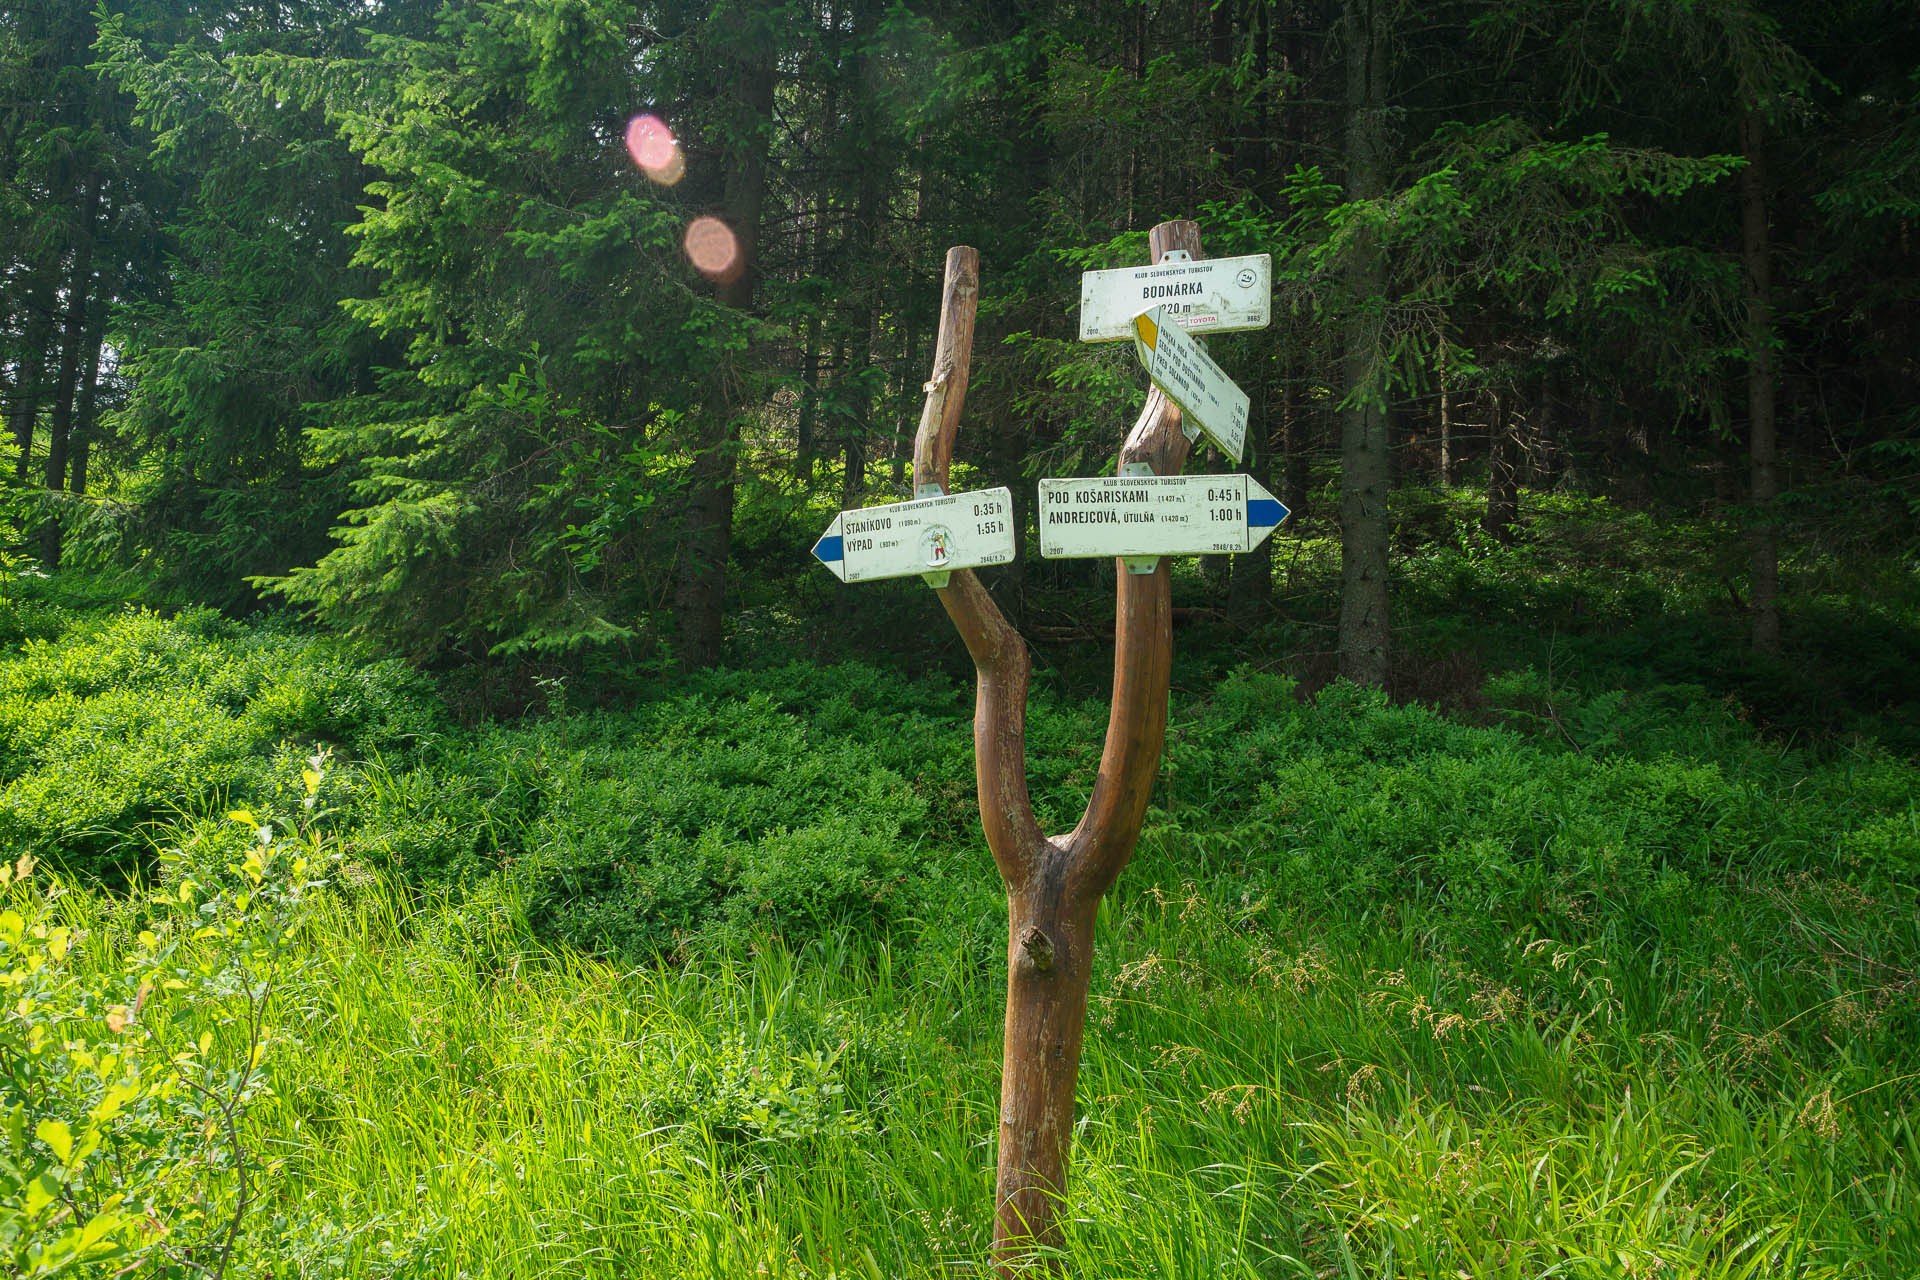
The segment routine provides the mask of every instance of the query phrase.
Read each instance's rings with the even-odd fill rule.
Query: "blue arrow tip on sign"
[[[842,536],[836,535],[821,538],[813,550],[813,554],[825,564],[844,560],[844,541]]]
[[[1260,528],[1278,526],[1290,514],[1288,509],[1277,500],[1266,498],[1250,498],[1247,503],[1247,521],[1250,528]]]

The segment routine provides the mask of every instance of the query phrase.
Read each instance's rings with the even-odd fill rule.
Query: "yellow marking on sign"
[[[1135,317],[1133,323],[1136,332],[1148,348],[1157,350],[1157,340],[1158,328],[1151,313],[1144,313]]]

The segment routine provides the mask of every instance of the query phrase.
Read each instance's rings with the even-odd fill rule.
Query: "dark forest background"
[[[974,483],[1012,485],[1028,522],[1035,478],[1106,471],[1145,386],[1129,350],[1074,341],[1079,272],[1144,260],[1148,225],[1192,216],[1209,255],[1274,254],[1275,324],[1212,344],[1254,403],[1249,467],[1296,515],[1255,554],[1209,562],[1180,591],[1199,616],[1321,621],[1323,665],[1368,685],[1396,682],[1399,575],[1410,552],[1512,546],[1556,496],[1715,529],[1723,630],[1764,657],[1818,646],[1811,559],[1886,554],[1912,568],[1920,500],[1920,28],[1908,3],[1326,3],[656,4],[587,0],[259,0],[250,2],[23,0],[0,15],[0,384],[14,460],[7,487],[15,565],[137,568],[165,591],[234,611],[282,603],[424,661],[629,679],[823,644],[822,617],[880,647],[930,618],[924,591],[831,590],[805,552],[832,510],[908,497],[904,461],[930,356],[941,260],[952,243],[982,250],[982,328],[961,451]],[[1041,628],[1111,566],[1039,562],[1030,537],[1022,563],[988,576],[1010,613]],[[729,226],[745,270],[703,276],[682,246],[696,216]],[[1338,595],[1290,595],[1286,557],[1337,539]],[[669,173],[638,168],[625,132],[650,113],[678,140]]]

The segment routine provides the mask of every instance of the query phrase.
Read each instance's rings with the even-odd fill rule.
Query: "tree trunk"
[[[37,282],[28,289],[27,313],[19,365],[8,407],[9,427],[16,450],[15,478],[24,483],[31,474],[31,461],[36,424],[45,395],[44,381],[48,349],[55,329],[56,271],[52,265],[39,272]]]
[[[843,449],[843,468],[840,505],[843,510],[856,509],[860,504],[864,488],[864,460],[862,452],[864,423],[857,414],[848,417],[849,427]]]
[[[1325,436],[1319,408],[1308,406],[1303,397],[1302,370],[1317,363],[1318,327],[1307,338],[1296,322],[1282,336],[1277,454],[1282,487],[1278,492],[1296,527],[1307,517],[1312,453]],[[1318,118],[1307,106],[1297,88],[1290,88],[1281,96],[1278,108],[1279,134],[1293,142],[1274,165],[1282,172],[1303,160],[1309,146],[1325,142]],[[1295,87],[1303,83],[1311,72],[1309,47],[1304,30],[1307,23],[1281,23],[1281,60]],[[1270,44],[1276,16],[1288,11],[1262,5],[1262,38]],[[1266,192],[1263,197],[1277,206],[1278,193]]]
[[[1775,396],[1772,344],[1769,242],[1763,119],[1758,111],[1748,111],[1742,121],[1741,140],[1747,164],[1741,175],[1743,241],[1746,293],[1750,485],[1751,646],[1758,652],[1777,657],[1781,651],[1778,585],[1778,539],[1773,507],[1777,496]]]
[[[1602,434],[1607,441],[1606,470],[1609,480],[1609,496],[1624,505],[1635,507],[1645,504],[1649,498],[1650,445],[1643,408],[1620,394],[1618,386],[1612,386],[1595,401],[1595,413],[1601,422]]]
[[[674,597],[678,662],[683,671],[713,666],[720,660],[724,635],[724,603],[734,498],[738,403],[729,389],[737,380],[719,378],[721,390],[703,410],[690,477],[681,556]],[[739,102],[744,106],[743,128],[731,134],[722,194],[725,219],[737,238],[741,261],[739,270],[716,287],[716,298],[724,305],[745,312],[751,307],[758,264],[759,229],[764,198],[767,139],[774,98],[774,70],[771,37],[762,30],[746,33],[732,71]]]
[[[1263,430],[1248,432],[1249,455],[1245,462],[1247,472],[1270,492],[1281,493],[1282,503],[1293,509],[1284,492],[1285,484],[1277,488],[1275,457],[1286,459],[1294,415],[1290,354],[1283,349],[1275,370],[1262,374],[1259,390],[1264,402]],[[1231,606],[1236,612],[1250,614],[1271,607],[1273,600],[1273,560],[1277,538],[1271,536],[1240,558],[1233,576],[1230,595]]]
[[[73,416],[83,356],[93,326],[89,318],[95,283],[92,268],[96,221],[102,194],[103,181],[97,174],[91,183],[74,250],[58,370],[48,427],[48,442],[43,481],[48,493],[65,492]],[[51,511],[39,530],[42,566],[50,573],[59,567],[62,526],[58,515]]]
[[[1270,606],[1273,598],[1272,563],[1276,538],[1269,536],[1253,549],[1239,557],[1233,573],[1229,595],[1230,606],[1237,613],[1248,614]],[[1246,472],[1270,492],[1275,492],[1273,458],[1284,431],[1278,424],[1285,421],[1290,409],[1286,402],[1287,392],[1284,382],[1277,386],[1263,376],[1262,389],[1267,406],[1280,405],[1277,413],[1270,409],[1262,415],[1267,427],[1265,431],[1249,431]]]
[[[794,475],[804,480],[810,480],[817,449],[815,430],[819,415],[821,375],[820,343],[821,311],[825,304],[821,303],[809,308],[805,325],[800,412],[798,418]],[[829,273],[828,228],[829,206],[827,186],[823,180],[814,197],[811,275],[825,278]],[[837,81],[829,80],[821,115],[831,132],[837,119]]]
[[[844,297],[855,336],[850,379],[852,411],[845,443],[842,508],[851,510],[860,504],[866,489],[867,455],[876,443],[873,419],[876,386],[874,331],[883,306],[877,251],[883,182],[891,175],[890,157],[870,149],[864,155],[855,184],[855,203],[847,264],[852,278],[861,284]],[[872,51],[882,0],[854,0],[851,34],[854,45],[851,122],[859,137],[877,137],[879,116]]]
[[[1442,345],[1437,360],[1437,377],[1439,389],[1438,416],[1439,451],[1438,458],[1438,481],[1443,488],[1452,488],[1454,484],[1454,460],[1452,434],[1452,399],[1446,359],[1446,348]]]
[[[1009,891],[1009,965],[994,1252],[1003,1274],[1011,1274],[1031,1247],[1057,1248],[1062,1241],[1055,1213],[1067,1187],[1075,1092],[1089,990],[1094,922],[1099,902],[1132,855],[1163,750],[1170,687],[1171,621],[1169,565],[1164,558],[1151,575],[1131,575],[1118,566],[1114,684],[1105,749],[1086,813],[1071,834],[1050,840],[1040,838],[1029,811],[1019,830],[1003,830],[993,846]],[[1121,465],[1149,461],[1157,474],[1179,474],[1189,445],[1178,429],[1179,413],[1157,391],[1152,393],[1121,455]],[[1198,232],[1193,223],[1171,223],[1153,229],[1153,260],[1178,246],[1199,257]],[[989,759],[1012,755],[980,751],[983,823],[991,801],[1007,794],[1004,779],[988,774]],[[993,717],[976,718],[976,741],[997,727]]]
[[[1489,456],[1486,507],[1482,523],[1483,530],[1501,545],[1511,545],[1514,541],[1518,512],[1517,444],[1512,426],[1511,397],[1506,393],[1489,393]]]
[[[690,469],[682,551],[674,597],[678,662],[683,673],[715,665],[720,660],[724,631],[724,599],[733,501],[734,433],[723,406],[715,406],[699,427],[697,455]]]
[[[70,448],[72,412],[77,392],[80,336],[70,330],[63,339],[60,370],[50,417],[43,477],[45,490],[50,494],[65,492]],[[50,573],[59,569],[62,537],[62,522],[56,506],[46,511],[38,532],[42,568]],[[84,323],[84,316],[70,317],[70,324]],[[84,309],[84,300],[76,304]]]
[[[1300,386],[1290,378],[1282,399],[1282,500],[1296,523],[1306,518],[1310,505],[1312,455],[1327,436],[1322,409],[1302,403]]]
[[[811,476],[814,449],[814,428],[818,410],[820,365],[818,345],[819,337],[819,318],[817,314],[809,314],[805,326],[803,341],[801,401],[797,418],[794,475],[805,481]]]
[[[1347,327],[1344,365],[1347,405],[1342,414],[1342,586],[1338,638],[1340,674],[1357,683],[1383,687],[1388,675],[1390,633],[1387,506],[1391,481],[1384,376],[1379,370],[1380,313],[1387,285],[1386,265],[1370,235],[1360,236],[1346,269],[1352,315]],[[1377,199],[1385,193],[1385,120],[1388,53],[1385,0],[1350,0],[1346,15],[1348,196],[1356,200]]]
[[[915,352],[915,332],[910,314],[901,318],[902,348],[897,381],[899,402],[890,455],[890,478],[896,490],[904,488],[908,461],[904,426],[910,409],[914,384],[911,371]]]
[[[1268,83],[1273,53],[1272,31],[1276,7],[1263,0],[1244,0],[1240,20],[1251,41],[1252,77],[1259,88],[1253,103],[1252,128],[1234,146],[1234,163],[1236,172],[1245,174],[1246,187],[1259,199],[1273,203],[1274,194],[1269,188],[1274,137],[1273,107],[1276,96]]]
[[[1555,373],[1548,371],[1541,376],[1538,392],[1538,399],[1530,419],[1532,442],[1529,459],[1529,487],[1538,492],[1550,491],[1557,483],[1562,473],[1563,451],[1561,445]]]
[[[77,496],[86,495],[88,484],[88,467],[94,428],[98,418],[98,379],[103,345],[106,289],[101,289],[102,299],[92,310],[80,387],[80,398],[73,422],[68,469],[68,492]]]
[[[1225,77],[1232,62],[1234,22],[1234,6],[1227,0],[1218,0],[1211,9],[1209,35],[1209,63]],[[1238,567],[1235,556],[1209,555],[1200,558],[1200,571],[1211,597],[1224,603],[1230,602],[1233,595],[1232,580]],[[1237,142],[1231,146],[1228,164],[1231,177],[1237,178],[1242,171],[1244,147]],[[1261,450],[1253,432],[1248,432],[1245,463],[1252,464]],[[1208,471],[1216,470],[1221,459],[1217,448],[1208,446],[1204,464]]]

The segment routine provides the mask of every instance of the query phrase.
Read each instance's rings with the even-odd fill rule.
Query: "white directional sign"
[[[1173,323],[1196,332],[1227,332],[1266,328],[1271,322],[1271,256],[1260,255],[1196,261],[1166,261],[1158,265],[1083,273],[1079,338],[1086,343],[1131,338],[1133,317],[1155,306],[1165,306]]]
[[[1166,321],[1163,307],[1134,318],[1135,346],[1152,382],[1180,407],[1192,424],[1200,428],[1237,463],[1242,458],[1250,401],[1192,337]]]
[[[1129,476],[1040,480],[1038,522],[1043,558],[1132,557],[1247,552],[1260,543],[1289,515],[1287,508],[1248,475]]]
[[[848,583],[927,574],[1011,562],[1016,554],[1010,490],[1003,488],[934,497],[839,513],[812,551],[839,579]]]

